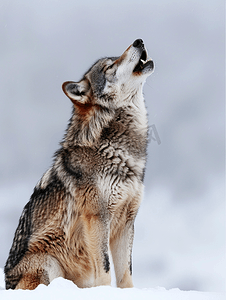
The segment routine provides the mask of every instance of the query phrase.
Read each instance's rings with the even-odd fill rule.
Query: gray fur
[[[83,77],[80,82],[67,82],[63,84],[63,90],[73,103],[73,112],[65,135],[60,148],[55,154],[53,165],[43,176],[35,188],[33,193],[20,218],[11,249],[5,267],[6,288],[24,288],[33,289],[40,283],[48,284],[54,277],[61,276],[71,280],[80,287],[86,287],[104,284],[110,284],[110,271],[109,254],[111,250],[115,267],[117,283],[119,287],[132,287],[132,264],[131,260],[135,218],[141,201],[146,158],[148,127],[146,111],[142,94],[142,87],[147,76],[151,74],[153,67],[152,61],[142,62],[139,58],[147,56],[142,40],[138,40],[126,50],[121,57],[104,58],[96,62]]]

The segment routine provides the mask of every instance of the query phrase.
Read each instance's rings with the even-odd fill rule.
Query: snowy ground
[[[50,297],[55,300],[62,299],[66,299],[68,300],[73,299],[80,300],[80,299],[84,300],[92,298],[93,300],[97,299],[99,300],[104,299],[113,300],[128,299],[133,300],[137,299],[141,300],[145,299],[158,300],[176,300],[174,299],[183,300],[225,300],[225,295],[221,293],[208,293],[193,291],[183,291],[176,289],[167,290],[164,288],[153,288],[139,289],[135,288],[131,289],[122,289],[104,286],[92,288],[84,289],[80,289],[70,281],[60,278],[53,280],[51,284],[47,287],[43,285],[39,285],[34,291],[27,291],[19,290],[15,291],[11,290],[6,291],[3,287],[4,285],[4,280],[3,271],[4,270],[0,269],[0,300],[10,300],[8,299],[23,300],[29,299],[36,300],[41,300],[50,299]]]

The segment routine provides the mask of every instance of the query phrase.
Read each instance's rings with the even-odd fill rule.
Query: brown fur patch
[[[95,111],[100,109],[99,105],[95,105],[91,103],[86,103],[84,104],[74,101],[73,102],[76,108],[77,112],[81,119],[85,122],[89,122],[92,117],[95,113]]]
[[[33,274],[27,274],[22,277],[22,278],[19,282],[16,288],[17,289],[28,289],[32,290],[34,289],[41,283],[40,278],[38,275],[37,273],[37,275]]]
[[[128,50],[132,47],[130,45],[126,50],[114,63],[115,64],[120,65],[126,57],[127,55]]]

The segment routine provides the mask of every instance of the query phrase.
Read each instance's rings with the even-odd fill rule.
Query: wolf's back
[[[25,254],[28,249],[28,245],[32,232],[32,210],[33,210],[32,206],[33,206],[31,201],[29,201],[26,205],[19,220],[19,223],[15,233],[13,242],[12,246],[10,250],[9,256],[6,262],[4,270],[5,274],[6,289],[14,289],[20,279],[20,278],[15,277],[15,275],[11,276],[11,272],[16,265],[21,261]],[[12,281],[12,277],[14,278]]]

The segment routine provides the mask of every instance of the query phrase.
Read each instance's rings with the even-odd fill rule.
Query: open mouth
[[[140,72],[145,68],[148,66],[151,68],[149,69],[153,69],[154,65],[152,60],[147,60],[147,53],[145,49],[144,48],[141,54],[141,56],[138,63],[135,67],[133,71],[134,72]]]

